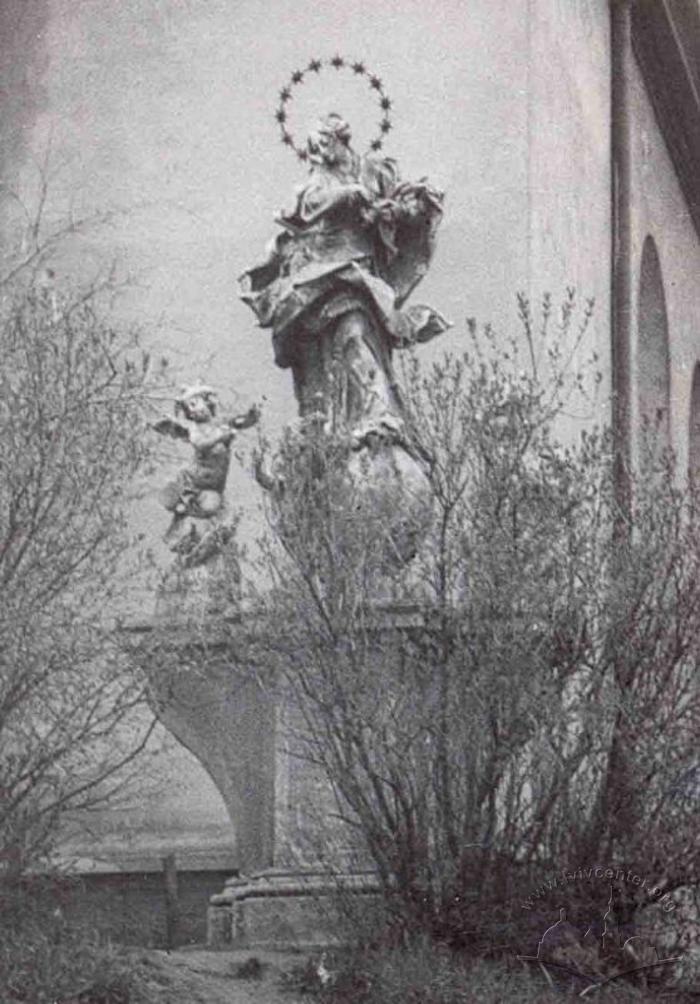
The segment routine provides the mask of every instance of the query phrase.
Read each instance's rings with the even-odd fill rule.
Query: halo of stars
[[[391,111],[393,105],[384,88],[381,78],[371,72],[361,61],[351,62],[338,54],[328,60],[312,59],[305,68],[295,70],[280,91],[278,103],[274,116],[280,130],[280,136],[282,143],[296,153],[297,158],[302,161],[308,161],[308,152],[305,147],[298,147],[288,127],[289,117],[289,106],[293,99],[295,90],[304,83],[305,79],[319,75],[322,69],[329,68],[339,71],[344,70],[351,72],[355,76],[365,78],[373,97],[376,97],[381,114],[378,132],[369,145],[369,150],[376,152],[381,151],[385,139],[392,128]]]

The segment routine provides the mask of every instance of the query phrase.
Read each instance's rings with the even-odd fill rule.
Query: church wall
[[[532,0],[528,6],[529,70],[529,96],[527,113],[529,226],[528,235],[529,296],[536,307],[545,291],[551,293],[556,308],[567,286],[575,287],[579,304],[592,297],[595,301],[591,330],[571,365],[580,367],[595,348],[604,380],[586,418],[609,423],[610,357],[611,184],[610,153],[610,18],[607,0]]]
[[[633,283],[632,312],[632,398],[634,410],[640,391],[638,378],[640,343],[639,291],[645,240],[651,235],[656,246],[661,271],[668,326],[670,369],[670,425],[671,443],[678,456],[680,472],[688,466],[688,446],[693,375],[700,356],[700,239],[694,227],[679,185],[678,179],[656,119],[638,66],[634,62],[632,84],[632,273]]]

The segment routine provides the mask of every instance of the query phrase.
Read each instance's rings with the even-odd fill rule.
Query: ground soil
[[[213,951],[204,949],[192,948],[168,952],[155,950],[140,952],[138,956],[140,971],[148,985],[148,998],[155,1004],[301,1004],[302,996],[284,988],[283,982],[307,963],[310,955],[296,952],[275,952],[260,950]],[[249,962],[253,958],[257,959],[259,966]]]

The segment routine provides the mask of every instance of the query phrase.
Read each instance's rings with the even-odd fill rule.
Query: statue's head
[[[212,388],[199,382],[191,386],[183,387],[181,393],[175,403],[175,410],[176,414],[181,411],[187,420],[198,422],[207,422],[215,416],[218,402],[216,393]]]
[[[324,163],[330,166],[344,162],[352,155],[350,144],[351,132],[349,124],[338,113],[330,113],[319,120],[316,128],[309,135],[307,141],[307,147],[311,163]]]

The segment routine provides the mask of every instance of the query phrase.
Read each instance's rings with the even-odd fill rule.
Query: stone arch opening
[[[651,235],[647,235],[643,246],[639,281],[637,349],[636,363],[637,415],[639,430],[647,429],[655,445],[662,449],[669,446],[671,441],[670,414],[670,357],[668,321],[661,265],[655,242]]]

